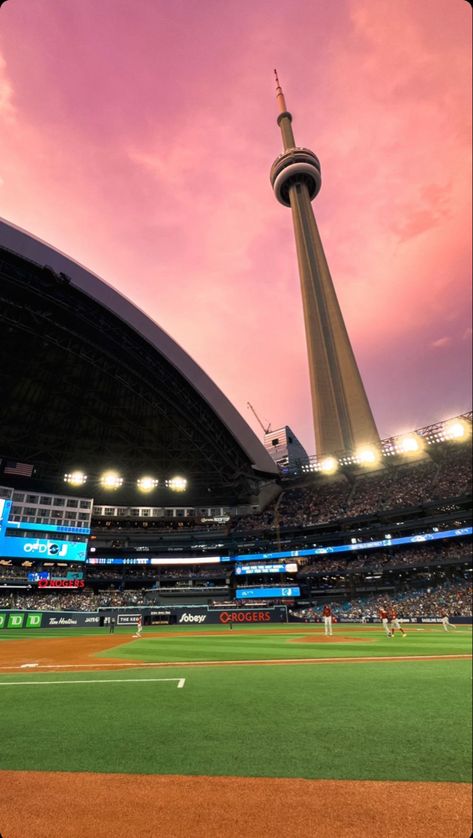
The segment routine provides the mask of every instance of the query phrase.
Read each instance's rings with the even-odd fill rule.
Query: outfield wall
[[[223,625],[232,624],[262,624],[272,622],[287,623],[287,606],[276,606],[245,608],[211,608],[207,606],[175,606],[173,607],[156,607],[129,609],[107,609],[107,618],[112,612],[115,617],[117,625],[134,625],[141,613],[146,624],[155,625],[163,623],[181,625],[187,625],[218,624]],[[106,612],[101,609],[101,614]]]
[[[98,612],[41,611],[31,610],[20,610],[0,610],[0,629],[43,628],[53,628],[96,627],[100,625],[100,616]]]
[[[109,624],[112,615],[117,626],[135,626],[140,616],[146,625],[173,624],[179,625],[226,624],[239,624],[243,625],[287,622],[287,611],[285,606],[277,606],[253,608],[211,608],[207,606],[195,607],[178,606],[171,608],[149,607],[127,608],[105,608],[95,612],[16,610],[0,610],[0,629],[43,628],[72,628],[97,627]]]
[[[191,606],[177,606],[172,608],[154,607],[117,609],[109,608],[101,609],[97,612],[52,611],[22,610],[0,610],[0,629],[80,628],[108,626],[112,615],[117,626],[134,626],[141,616],[145,625],[158,625],[162,624],[183,625],[260,625],[270,623],[288,623],[287,606],[275,606],[252,608],[215,608]],[[403,623],[412,624],[441,623],[441,617],[419,617],[399,620]],[[457,624],[472,625],[472,616],[452,616],[449,622]],[[302,625],[316,625],[317,623],[298,620],[290,614],[290,621]],[[359,624],[359,621],[344,620],[337,623],[350,624]],[[380,621],[370,618],[366,622],[380,624]]]

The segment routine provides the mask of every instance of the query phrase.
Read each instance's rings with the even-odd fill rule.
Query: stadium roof
[[[115,468],[131,481],[147,472],[163,480],[181,473],[194,489],[193,501],[240,500],[254,492],[260,480],[277,476],[277,469],[257,437],[218,387],[176,342],[130,301],[90,271],[52,247],[11,224],[0,220],[0,345],[2,349],[0,422],[2,430],[0,456],[34,464],[38,480],[56,480],[75,467],[93,475],[107,468]],[[153,498],[152,505],[162,505]]]

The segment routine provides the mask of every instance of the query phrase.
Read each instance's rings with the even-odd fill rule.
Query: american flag
[[[33,465],[19,462],[6,460],[4,464],[3,473],[7,475],[13,475],[20,476],[31,477],[34,467]]]

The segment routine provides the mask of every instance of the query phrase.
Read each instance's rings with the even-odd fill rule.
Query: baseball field
[[[407,626],[408,637],[386,638],[379,626],[335,626],[333,638],[325,638],[321,626],[272,624],[267,626],[152,627],[135,639],[129,627],[108,635],[107,629],[16,629],[0,631],[0,838],[121,838],[253,836],[260,838],[314,837],[465,838],[471,833],[471,626],[461,626],[447,633],[438,625]]]

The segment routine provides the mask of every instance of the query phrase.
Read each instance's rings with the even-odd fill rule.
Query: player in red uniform
[[[325,629],[325,636],[332,636],[332,614],[331,607],[327,604],[325,604],[322,613],[324,621]]]
[[[399,621],[397,610],[392,606],[389,612],[389,623],[390,621],[392,635],[394,635],[394,630],[397,629],[401,632],[403,637],[407,637],[407,633],[402,627]]]
[[[388,609],[383,607],[379,609],[379,615],[381,619],[385,633],[388,638],[392,638],[393,634],[392,634],[389,616]]]

